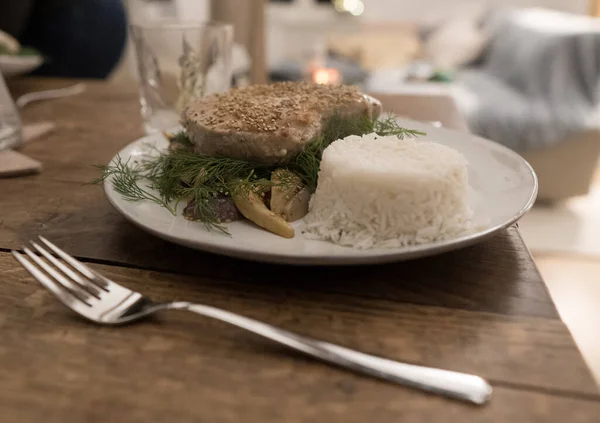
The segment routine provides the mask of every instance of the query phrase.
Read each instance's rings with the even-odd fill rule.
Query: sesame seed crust
[[[253,85],[241,88],[235,88],[221,94],[215,94],[198,99],[189,105],[183,113],[182,121],[195,145],[197,153],[219,155],[268,163],[283,163],[298,153],[304,144],[320,133],[324,121],[335,113],[360,116],[371,115],[371,107],[357,88],[351,86],[335,85],[321,85],[304,82],[282,82],[266,85]]]

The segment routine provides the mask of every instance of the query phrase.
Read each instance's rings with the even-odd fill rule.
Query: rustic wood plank
[[[557,313],[518,231],[513,228],[480,245],[432,258],[394,265],[345,268],[299,268],[263,265],[205,254],[166,243],[138,230],[112,210],[99,187],[81,186],[96,176],[91,164],[106,163],[119,149],[142,134],[135,87],[120,88],[89,81],[86,93],[72,98],[33,104],[24,109],[24,121],[49,120],[58,123],[57,131],[25,147],[24,153],[44,163],[44,174],[0,182],[0,251],[16,247],[42,233],[83,259],[120,266],[92,265],[113,279],[160,300],[183,299],[211,304],[365,351],[405,361],[481,374],[495,385],[495,395],[490,405],[478,408],[348,373],[298,356],[234,328],[187,313],[167,313],[146,322],[117,329],[92,325],[74,316],[31,279],[6,252],[0,252],[0,325],[3,334],[0,349],[0,407],[5,421],[33,422],[128,421],[134,422],[191,421],[229,422],[380,421],[561,421],[594,422],[600,412],[598,391],[569,333]],[[73,81],[26,79],[10,82],[14,94],[66,85]]]
[[[109,266],[96,266],[107,276],[160,301],[176,299],[210,304],[365,351],[405,361],[479,374],[496,383],[524,388],[541,388],[558,393],[574,393],[597,394],[597,389],[565,325],[559,320],[457,310],[438,307],[408,304],[391,300],[356,296],[336,292],[297,290],[288,285],[278,289],[240,282],[226,281]],[[167,313],[159,318],[159,323],[138,325],[116,330],[106,327],[95,327],[77,319],[21,269],[9,254],[0,252],[0,271],[4,288],[0,296],[0,309],[5,323],[3,330],[4,363],[11,363],[10,368],[25,366],[29,369],[36,362],[50,364],[45,357],[80,355],[63,344],[64,336],[73,337],[84,348],[91,345],[100,350],[122,354],[124,362],[130,362],[139,348],[131,344],[139,343],[143,346],[152,340],[162,346],[160,360],[169,360],[168,368],[178,368],[180,362],[198,351],[215,360],[224,359],[222,370],[243,361],[243,369],[262,355],[271,355],[278,350],[248,334],[188,313]],[[301,364],[293,359],[294,366],[304,366],[302,372],[316,372],[309,362]],[[31,351],[30,361],[23,363],[22,351]]]
[[[4,198],[0,205],[0,248],[17,248],[23,242],[39,234],[45,234],[82,257],[127,265],[178,272],[208,275],[219,278],[239,278],[253,282],[280,285],[284,281],[307,288],[343,290],[419,303],[478,310],[551,317],[557,317],[557,313],[525,246],[514,229],[476,247],[434,258],[396,265],[342,269],[304,269],[300,272],[293,268],[272,265],[266,273],[263,266],[197,252],[170,244],[144,233],[125,221],[108,203],[100,187],[81,186],[98,175],[92,164],[107,163],[119,149],[140,135],[138,112],[134,92],[122,93],[92,84],[86,93],[73,98],[32,105],[29,114],[57,121],[59,129],[47,137],[26,147],[27,154],[43,162],[46,169],[42,175],[0,182]]]
[[[431,258],[392,265],[343,268],[301,268],[270,265],[266,272],[264,265],[216,256],[173,245],[145,233],[128,222],[113,209],[105,198],[100,187],[81,186],[80,181],[68,181],[68,177],[92,178],[95,172],[86,166],[46,161],[47,172],[39,177],[5,181],[0,180],[0,191],[5,194],[0,206],[0,248],[18,248],[27,240],[43,234],[79,257],[159,270],[208,276],[221,279],[234,279],[281,289],[285,286],[309,292],[315,290],[345,292],[349,294],[465,309],[557,318],[556,310],[528,252],[516,230],[512,229],[477,246]],[[64,177],[57,176],[57,167],[62,167],[61,173]],[[64,178],[59,181],[50,181],[55,178]]]
[[[284,285],[309,292],[314,290],[344,292],[349,295],[389,298],[393,300],[474,310],[557,318],[556,310],[526,248],[516,230],[512,229],[478,246],[433,258],[395,265],[343,269],[323,268],[305,268],[300,270],[283,266],[264,266],[198,252],[173,245],[148,235],[127,222],[107,202],[101,188],[81,185],[97,177],[97,172],[91,165],[107,163],[119,149],[142,134],[135,91],[89,82],[87,91],[75,97],[31,105],[24,110],[26,120],[42,119],[56,121],[58,130],[24,149],[28,155],[43,162],[45,169],[42,175],[0,182],[3,200],[0,204],[0,248],[17,248],[25,241],[42,233],[81,257],[117,264],[207,276],[222,279],[238,279],[279,289]],[[67,84],[63,81],[35,80],[42,85],[34,88],[27,79],[12,85],[13,90],[25,91]]]
[[[222,372],[213,370],[206,372],[197,366],[200,361],[210,368],[210,361],[198,359],[185,362],[181,366],[189,366],[190,379],[197,378],[203,381],[191,389],[171,375],[154,379],[124,383],[121,375],[126,374],[135,377],[139,373],[151,376],[155,373],[149,363],[143,361],[133,367],[119,365],[119,360],[110,360],[93,367],[114,369],[102,378],[103,386],[98,386],[91,377],[78,378],[70,370],[72,364],[42,373],[47,377],[56,377],[60,382],[48,383],[46,379],[39,379],[27,386],[29,395],[23,396],[21,391],[1,389],[0,406],[7,421],[23,423],[97,423],[110,421],[131,423],[198,422],[232,423],[237,422],[265,423],[270,422],[302,423],[323,422],[363,423],[368,421],[418,423],[442,421],[471,422],[513,422],[546,423],[551,421],[575,423],[595,423],[600,412],[600,403],[578,399],[558,397],[542,393],[523,392],[502,388],[497,389],[493,401],[482,408],[477,408],[389,386],[379,386],[369,381],[349,381],[345,376],[335,375],[326,380],[316,380],[294,369],[270,369],[270,362],[262,362],[264,377],[253,377],[253,368],[232,383],[221,383]]]
[[[288,292],[247,291],[247,285],[212,281],[202,278],[104,266],[92,266],[135,289],[142,289],[159,300],[178,296],[195,301],[200,300],[370,352],[413,362],[475,372],[490,378],[496,390],[490,404],[480,408],[345,372],[291,353],[234,328],[187,313],[173,312],[145,322],[118,328],[96,326],[77,318],[34,282],[5,252],[0,255],[0,276],[4,284],[0,294],[0,326],[3,332],[0,347],[0,407],[3,411],[3,421],[65,423],[118,421],[137,422],[311,422],[315,421],[340,422],[427,422],[440,420],[486,422],[594,422],[600,411],[599,397],[565,327],[558,320],[514,317],[405,304],[315,293],[313,297],[300,299]]]

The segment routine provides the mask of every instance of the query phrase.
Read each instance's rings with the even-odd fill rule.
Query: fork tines
[[[43,237],[39,236],[40,240],[54,255],[35,241],[29,242],[38,255],[28,247],[23,248],[24,255],[14,250],[10,252],[24,267],[29,273],[45,287],[52,292],[60,299],[70,304],[74,300],[78,300],[88,305],[93,298],[99,299],[102,291],[108,291],[108,282],[91,269],[71,256]]]

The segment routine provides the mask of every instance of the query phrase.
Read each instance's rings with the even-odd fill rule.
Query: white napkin
[[[0,151],[0,178],[5,177],[11,177],[24,175],[41,172],[43,164],[36,160],[30,158],[14,150],[8,149]],[[23,126],[23,143],[25,144],[41,137],[51,132],[55,129],[56,125],[51,122],[40,122]]]

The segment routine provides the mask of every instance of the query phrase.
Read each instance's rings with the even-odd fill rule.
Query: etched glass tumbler
[[[150,134],[169,129],[177,126],[182,112],[190,101],[209,94],[227,91],[231,87],[232,69],[233,27],[229,24],[210,22],[193,22],[173,20],[168,19],[130,25],[136,55],[139,80],[139,94],[142,120],[146,133]]]

